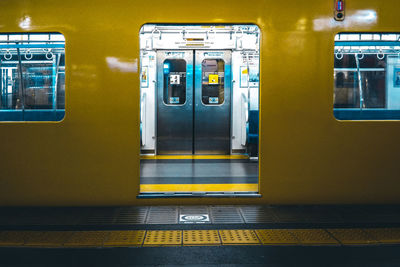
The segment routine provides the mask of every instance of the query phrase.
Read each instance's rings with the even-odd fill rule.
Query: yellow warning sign
[[[209,77],[209,84],[218,84],[218,75],[212,74],[210,74]]]

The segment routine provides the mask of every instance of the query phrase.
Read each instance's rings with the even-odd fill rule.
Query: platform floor
[[[258,162],[247,159],[154,159],[141,159],[141,193],[160,192],[258,192]]]
[[[400,266],[400,206],[254,206],[250,205],[240,206],[165,206],[56,208],[46,207],[0,207],[0,266],[174,266],[178,265],[201,266],[371,266]]]

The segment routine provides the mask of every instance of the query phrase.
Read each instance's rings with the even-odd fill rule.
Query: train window
[[[218,105],[224,103],[224,74],[225,64],[222,59],[204,59],[202,62],[202,100],[203,104],[208,105]]]
[[[357,34],[350,34],[342,33],[335,36],[334,61],[334,114],[337,119],[342,120],[400,120],[400,34],[395,34],[396,38],[387,38],[393,36],[393,34],[365,34],[361,33]]]
[[[65,40],[63,35],[58,33],[26,33],[8,34],[0,34],[0,121],[61,121],[65,115]]]
[[[163,64],[164,82],[164,93],[163,95],[164,103],[168,105],[183,105],[186,101],[186,61],[183,59],[166,59]]]

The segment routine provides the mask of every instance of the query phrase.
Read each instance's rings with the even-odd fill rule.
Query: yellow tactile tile
[[[27,233],[25,236],[25,246],[47,247],[61,247],[71,236],[73,232],[63,231],[34,231]]]
[[[295,237],[289,230],[272,229],[268,229],[266,230],[256,230],[256,233],[259,238],[264,245],[297,245],[300,243],[299,242]]]
[[[169,231],[165,230],[161,231],[154,230],[152,231],[147,231],[143,246],[178,246],[182,244],[182,231],[178,230]]]
[[[199,246],[214,245],[220,245],[221,243],[218,232],[217,230],[184,230],[183,233],[183,245],[190,246],[201,245]]]
[[[256,234],[253,230],[219,230],[223,246],[224,245],[256,245],[261,244]]]
[[[146,231],[142,230],[138,230],[136,231],[112,231],[108,232],[104,241],[104,246],[117,247],[123,247],[140,246],[142,245]]]
[[[328,229],[328,230],[341,244],[348,245],[360,245],[377,244],[378,242],[377,240],[373,238],[373,237],[361,229],[355,228],[351,228],[353,229]]]
[[[301,244],[306,245],[340,245],[338,241],[331,236],[328,232],[322,229],[293,229],[295,230],[290,230],[298,240],[299,240]]]
[[[386,244],[400,244],[400,228],[376,228],[372,229],[363,229],[366,233],[375,238],[381,243]]]
[[[29,232],[25,231],[1,231],[0,234],[0,246],[22,246],[24,243],[24,239],[25,235]]]
[[[103,244],[105,237],[107,233],[106,231],[74,231],[70,237],[64,244],[65,247],[99,247],[103,246]]]

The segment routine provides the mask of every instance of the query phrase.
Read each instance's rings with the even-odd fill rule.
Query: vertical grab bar
[[[359,106],[361,111],[363,108],[364,102],[363,95],[361,75],[360,69],[359,60],[358,54],[355,54],[356,64],[357,68],[358,80],[359,90],[360,100],[360,104]]]
[[[141,146],[145,146],[146,126],[146,100],[147,96],[144,92],[141,101],[141,111],[140,122],[142,126],[141,129],[141,136],[140,134],[141,142]]]

